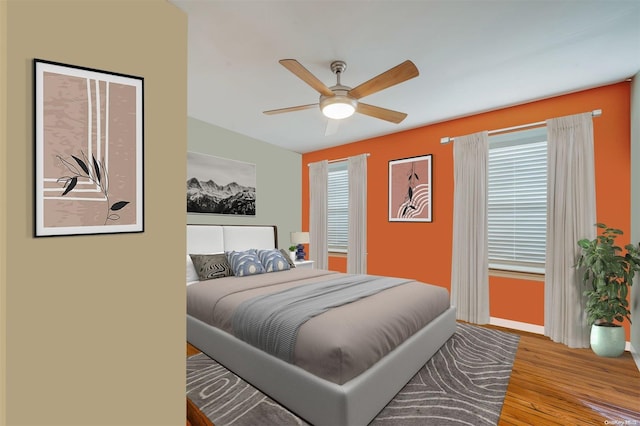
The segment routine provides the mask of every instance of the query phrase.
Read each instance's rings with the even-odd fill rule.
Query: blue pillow
[[[264,267],[267,272],[272,272],[288,270],[290,269],[290,265],[288,261],[279,250],[275,249],[258,249],[257,251],[260,261]]]
[[[265,273],[265,269],[259,259],[255,249],[250,249],[245,251],[237,251],[225,252],[231,266],[231,268],[235,276],[246,276]]]

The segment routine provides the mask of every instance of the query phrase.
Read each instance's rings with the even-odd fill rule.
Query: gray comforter
[[[370,367],[401,343],[450,307],[448,290],[437,286],[412,281],[405,284],[393,287],[329,310],[306,321],[299,328],[293,352],[292,363],[320,377],[338,384],[345,383]],[[244,302],[259,296],[294,288],[302,284],[318,282],[346,275],[330,271],[307,269],[295,269],[288,271],[269,273],[246,277],[229,277],[200,282],[187,287],[187,314],[233,335],[232,318],[237,308]]]
[[[299,328],[308,320],[329,310],[380,292],[386,289],[410,282],[405,279],[365,275],[354,275],[349,274],[324,281],[302,285],[274,293],[255,297],[240,304],[232,316],[233,332],[235,336],[287,362],[292,362],[295,345]]]

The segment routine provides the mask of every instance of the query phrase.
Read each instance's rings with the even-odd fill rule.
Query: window
[[[327,226],[328,235],[327,244],[329,252],[347,252],[348,232],[348,161],[341,161],[328,164],[328,196],[327,203],[328,207]]]
[[[513,271],[544,273],[546,244],[547,184],[547,134],[546,127],[490,136],[489,141],[488,186],[488,228],[489,268]]]

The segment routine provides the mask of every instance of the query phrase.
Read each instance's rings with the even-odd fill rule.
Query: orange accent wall
[[[516,280],[509,278],[494,276],[489,276],[490,308],[490,316],[498,318],[507,319],[520,322],[542,326],[544,325],[544,282],[521,279]]]
[[[368,256],[368,273],[373,274],[407,277],[450,289],[452,238],[453,178],[453,144],[440,144],[441,137],[466,135],[480,131],[502,128],[599,109],[603,111],[602,116],[594,119],[597,220],[624,230],[623,245],[629,242],[630,224],[630,82],[624,82],[501,109],[304,154],[302,160],[302,229],[309,229],[309,200],[308,163],[323,160],[337,159],[368,152],[368,216],[367,220]],[[425,154],[433,154],[433,223],[388,222],[388,161]],[[494,277],[490,281],[490,316],[543,326],[544,316],[544,286],[542,282]],[[345,271],[346,263],[341,259],[329,258],[330,269]],[[629,336],[628,322],[625,322],[628,340]],[[436,102],[431,98],[425,102]]]

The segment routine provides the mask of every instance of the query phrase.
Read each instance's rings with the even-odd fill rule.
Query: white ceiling
[[[533,0],[329,1],[253,1],[169,0],[188,14],[188,116],[294,151],[302,153],[400,131],[503,107],[625,80],[640,71],[640,0],[556,1]],[[335,77],[328,67],[333,60],[345,60],[348,67],[342,77],[342,84],[353,87],[408,59],[415,63],[420,73],[418,77],[362,99],[366,103],[407,113],[408,117],[399,125],[358,114],[340,122],[337,134],[325,136],[326,119],[317,108],[269,116],[262,111],[318,102],[318,93],[277,62],[285,58],[296,59],[329,87],[335,84]]]

